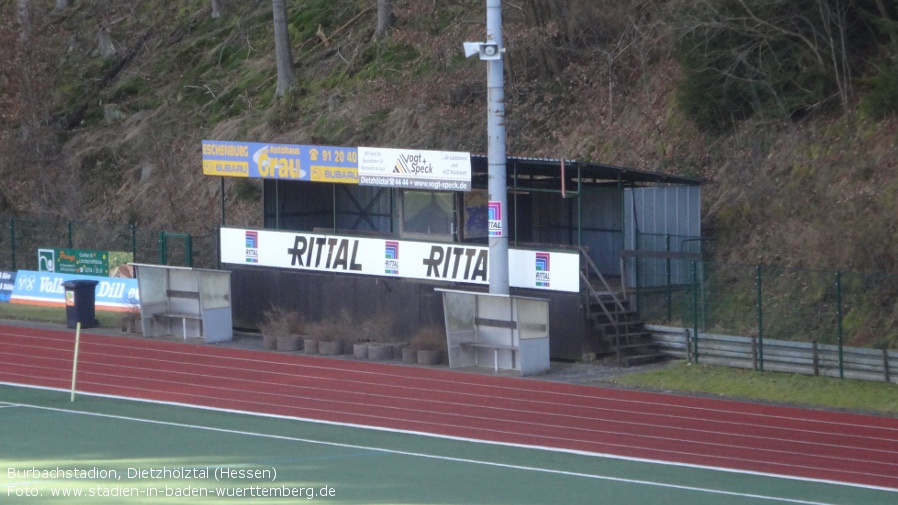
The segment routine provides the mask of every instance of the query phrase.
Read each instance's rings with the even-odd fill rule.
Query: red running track
[[[78,369],[78,391],[395,429],[482,440],[572,450],[898,489],[898,419],[566,384],[533,379],[512,378],[389,364],[280,354],[182,343],[82,333]],[[74,332],[0,326],[0,382],[70,389]]]

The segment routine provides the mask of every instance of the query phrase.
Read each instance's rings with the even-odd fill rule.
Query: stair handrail
[[[587,249],[581,246],[579,249],[582,257],[586,260],[587,267],[587,272],[585,275],[581,269],[581,279],[585,280],[591,294],[593,294],[596,300],[599,301],[598,296],[598,292],[593,289],[589,280],[589,272],[593,271],[606,291],[612,298],[617,308],[621,313],[626,312],[626,310],[614,290],[612,290],[609,284],[591,258],[589,257]],[[617,322],[616,317],[614,322]]]

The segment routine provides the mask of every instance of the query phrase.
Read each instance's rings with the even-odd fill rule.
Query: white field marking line
[[[200,430],[226,434],[264,438],[357,450],[377,452],[411,457],[495,467],[505,469],[526,471],[639,485],[726,496],[732,496],[776,502],[806,505],[834,505],[833,503],[793,499],[781,497],[736,492],[717,489],[688,486],[636,479],[631,479],[584,473],[494,462],[382,448],[378,447],[324,441],[288,436],[188,424],[107,414],[93,413],[66,409],[20,404],[21,407],[71,414],[82,415],[157,425]]]
[[[727,413],[764,418],[787,420],[843,426],[844,421],[830,421],[778,415],[760,414],[755,412],[739,410],[688,406],[672,403],[662,403],[615,398],[607,398],[596,395],[588,395],[558,391],[535,391],[531,389],[480,383],[475,381],[470,382],[427,377],[416,377],[417,380],[443,383],[469,385],[485,388],[519,392],[557,395],[613,402],[632,403],[644,405],[669,407],[681,409]],[[343,372],[390,377],[406,378],[406,375],[371,371],[338,366],[334,367],[293,363],[278,361],[219,355],[206,355],[225,360],[236,360],[242,362],[273,364],[281,366],[328,370],[338,369]],[[153,347],[150,341],[141,346],[129,346],[122,344],[104,342],[101,346],[131,350],[137,349],[166,354],[182,355],[195,358],[197,354],[184,351]],[[53,340],[69,343],[66,339],[27,334],[9,333],[9,335],[44,340]],[[869,425],[864,428],[898,431],[898,426],[888,427]],[[262,351],[230,349],[239,353],[261,354]],[[744,402],[720,400],[717,402],[745,405]],[[96,355],[118,357],[118,355],[97,352]],[[846,414],[861,418],[872,417],[859,414]],[[175,342],[160,342],[174,346],[183,345]],[[89,335],[102,338],[115,338],[98,334]],[[653,393],[659,396],[666,397],[675,396],[662,393]],[[398,365],[381,364],[384,368]],[[157,358],[146,358],[150,360],[167,361]],[[49,329],[55,333],[62,330]],[[582,389],[590,387],[581,385]],[[466,374],[459,372],[460,377]],[[561,382],[552,384],[564,385]]]
[[[818,447],[845,449],[875,453],[893,454],[891,450],[875,448],[860,448],[852,445],[805,441],[784,438],[742,434],[723,431],[685,427],[679,426],[662,426],[666,429],[675,429],[679,432],[691,432],[703,435],[710,434],[728,436],[734,439],[766,440]],[[595,421],[600,423],[633,425],[652,428],[656,426],[649,423],[632,421],[601,419],[591,417],[521,409],[510,409],[486,405],[477,405],[458,402],[426,400],[424,402],[502,412],[528,413],[538,415],[580,420]],[[895,443],[894,439],[853,436],[849,434],[838,434],[790,428],[776,428],[776,430],[823,435],[829,437],[854,438],[865,440],[876,440]],[[311,397],[268,392],[266,394],[292,400],[299,399],[357,406],[356,402],[320,399]],[[255,383],[261,385],[275,384],[299,390],[316,391],[330,391],[326,388],[291,384],[274,383],[243,378],[240,383]],[[602,430],[603,435],[615,434],[638,438],[671,440],[671,438],[652,435],[640,435],[627,432]],[[197,387],[197,382],[180,382],[156,378],[142,378],[144,382],[185,385]],[[213,385],[203,385],[204,388],[229,392],[257,393],[258,391]],[[673,438],[672,440],[690,442],[717,447],[745,448],[735,444],[718,444],[681,438]],[[354,395],[366,398],[379,397],[395,399],[395,395],[375,393],[361,393],[353,391],[343,391],[348,395]],[[663,414],[644,414],[645,418],[651,416],[669,419],[695,421],[696,418]],[[446,412],[441,415],[493,421],[498,419],[479,415],[475,416]],[[555,427],[544,423],[535,423],[517,420],[500,420],[504,422],[527,426]],[[698,419],[706,423],[730,425],[741,427],[747,424],[728,421]],[[207,379],[216,377],[194,372],[179,372],[172,372],[179,375],[194,376]],[[600,407],[583,407],[583,409],[634,414],[630,412]],[[314,378],[318,380],[370,385],[362,381],[352,381],[337,379]],[[91,375],[128,379],[130,376],[107,373],[101,374],[91,371]],[[595,428],[567,427],[572,430],[589,433],[599,431]],[[419,411],[401,407],[382,405],[381,408],[399,411]],[[515,399],[516,402],[555,405],[549,402]],[[112,368],[124,368],[134,371],[134,367],[99,363],[100,365]],[[785,454],[805,454],[801,452],[766,449],[770,452]],[[216,365],[191,364],[195,369],[204,367],[218,369],[223,367]],[[290,375],[282,372],[266,372],[300,379],[305,376]],[[866,459],[847,458],[839,458],[839,461],[849,461],[866,462]],[[402,385],[402,389],[418,391],[426,390]],[[490,396],[468,394],[469,395],[491,400]],[[86,383],[104,387],[103,383],[81,381]],[[145,370],[156,371],[152,368],[141,367]],[[219,378],[230,379],[230,377],[219,376]],[[821,456],[826,459],[833,456]],[[753,429],[758,427],[749,424]],[[576,439],[561,439],[576,441]]]
[[[861,485],[826,479],[807,479],[794,476],[742,470],[706,465],[699,465],[644,458],[637,458],[593,451],[585,451],[537,445],[500,442],[492,440],[461,437],[424,431],[406,430],[345,422],[330,421],[307,417],[291,416],[235,409],[220,408],[190,403],[154,400],[101,393],[80,391],[84,395],[175,406],[220,412],[226,412],[253,416],[295,420],[319,424],[342,426],[439,438],[513,447],[520,447],[557,452],[604,457],[614,459],[699,468],[742,474],[760,475],[770,477],[868,487]],[[659,449],[655,447],[571,439],[545,435],[528,435],[492,428],[478,428],[480,432],[507,435],[524,436],[550,441],[592,443],[597,445],[620,448],[629,450],[638,449],[677,456],[710,457],[703,453]],[[893,478],[892,474],[885,475],[847,470],[798,465],[728,456],[717,455],[712,458],[740,463],[764,463],[772,467],[779,466],[792,471],[799,469],[836,472],[846,475],[857,475],[872,477]],[[430,426],[437,428],[458,428],[455,424],[410,420],[398,417],[390,417],[381,415],[361,414],[352,411],[337,413],[386,422],[414,424]],[[283,407],[283,405],[242,400],[225,400],[234,403],[240,403],[258,407],[270,406]],[[304,411],[334,414],[334,410],[312,407],[300,407]],[[12,386],[52,390],[61,390],[57,388],[24,385],[15,383],[0,382]],[[186,393],[181,396],[193,397],[203,400],[209,400],[208,396]],[[157,391],[133,387],[125,388],[136,392],[141,391],[152,393]]]
[[[601,430],[594,428],[566,427],[568,431],[626,436],[630,438],[681,442],[710,447],[746,450],[754,446],[717,443],[684,438],[676,438],[646,434],[635,434],[624,431]],[[480,428],[484,431],[517,436],[526,436],[566,442],[595,443],[611,446],[642,449],[681,455],[708,456],[703,453],[692,453],[659,449],[653,446],[638,446],[607,443],[581,438],[549,436],[486,428]],[[787,439],[744,435],[681,427],[678,431],[689,431],[704,435],[711,434],[725,435],[735,439],[748,439],[782,441],[818,447],[840,448],[877,453],[894,454],[890,451],[821,443],[792,441]],[[525,427],[557,428],[557,425],[513,419],[506,419],[476,415],[466,415],[453,412],[437,412],[440,416],[501,422],[508,425],[512,424]],[[286,400],[299,400],[345,406],[370,405],[370,402],[359,402],[266,392],[270,396],[280,397]],[[291,407],[287,404],[254,402],[246,400],[235,400],[227,395],[236,392],[254,394],[259,391],[211,385],[202,388],[223,391],[227,396],[212,398],[219,400],[277,407]],[[410,420],[400,417],[377,416],[362,413],[356,408],[342,414],[386,420],[412,422],[434,426],[455,427],[454,424]],[[817,460],[834,460],[841,463],[846,462],[869,463],[869,459],[840,457],[823,454],[816,456]],[[396,412],[407,412],[418,413],[425,410],[387,405],[374,405],[379,408]],[[151,382],[198,387],[195,382],[179,382],[142,378],[143,383]],[[804,452],[795,450],[763,449],[765,453],[806,456]],[[354,395],[369,399],[373,397],[396,398],[392,396],[374,393],[366,394],[344,391],[348,395]],[[723,459],[744,462],[767,462],[762,460],[739,458],[728,456],[714,456]],[[292,388],[327,392],[332,390],[291,384]],[[771,463],[789,468],[822,469],[820,466],[790,465]],[[452,406],[471,407],[467,403],[422,401]],[[305,410],[333,413],[334,410],[303,406]],[[107,383],[100,382],[82,381],[82,385],[91,384],[100,387],[107,387]],[[130,376],[105,374],[102,376],[120,379],[134,379]],[[150,392],[160,392],[154,389],[119,386],[129,389]],[[539,412],[501,409],[505,411],[543,415]],[[212,397],[190,393],[180,393],[185,395],[205,399]],[[898,463],[879,461],[881,465],[898,467]],[[583,418],[601,423],[611,422],[600,419]],[[646,423],[628,423],[649,427],[653,426]],[[478,409],[490,409],[491,407],[473,406]],[[846,473],[860,473],[842,470],[837,470]],[[615,424],[628,424],[621,421]]]
[[[303,422],[333,426],[411,435],[488,445],[518,448],[541,451],[611,459],[634,462],[716,471],[741,475],[752,475],[784,480],[821,483],[849,487],[892,492],[898,492],[898,487],[894,488],[823,479],[819,479],[729,468],[625,456],[612,454],[525,444],[501,442],[448,435],[343,422],[329,421],[317,419],[221,408],[185,403],[137,398],[108,394],[87,392],[82,395],[116,400],[169,406],[206,411]],[[0,381],[0,385],[5,385],[23,388],[65,392],[65,388],[59,388],[25,385]]]
[[[773,419],[788,420],[831,425],[844,428],[844,423],[786,416],[775,416],[722,409],[687,407],[671,404],[661,404],[639,401],[603,398],[594,396],[567,394],[571,396],[612,403],[621,402],[695,410],[718,413],[720,412]],[[767,426],[747,423],[700,418],[669,414],[648,413],[642,415],[689,421],[699,419],[709,422],[739,426],[746,425],[759,428],[766,427],[777,430],[867,440],[892,442],[896,439],[826,431]],[[307,368],[333,371],[335,369],[345,372],[403,378],[404,375],[348,369],[341,367],[330,367],[240,358],[228,356],[206,355],[217,359],[256,363],[273,364],[289,368]],[[478,387],[534,393],[530,390],[464,382],[456,382],[416,376],[416,380],[453,384],[472,385]],[[293,374],[285,372],[263,370],[265,373],[300,378],[304,377],[320,380],[330,380],[338,382],[370,384],[364,381],[337,378],[331,379]],[[184,352],[164,350],[150,347],[143,347],[139,349],[157,353],[184,355],[192,358],[196,355]],[[630,411],[605,407],[570,405],[571,407],[611,412],[635,413]],[[512,401],[558,406],[558,403],[541,400],[512,399]],[[190,366],[229,370],[232,369],[221,365],[190,363]],[[447,393],[491,399],[485,394],[448,391]],[[431,391],[428,389],[398,385],[389,385],[394,388],[401,389]],[[894,428],[878,426],[862,426],[871,430],[898,430]],[[173,361],[159,358],[144,358],[143,361],[156,361],[166,363],[178,363]],[[119,355],[100,352],[92,352],[87,354],[120,358]],[[106,347],[120,347],[134,350],[129,347],[111,344]],[[124,367],[124,365],[104,365],[112,367]],[[261,384],[269,384],[261,381],[251,381]],[[850,447],[852,446],[831,445],[835,447]],[[535,392],[542,394],[551,394],[547,392]],[[875,452],[879,449],[868,449]],[[191,372],[177,372],[189,374]]]

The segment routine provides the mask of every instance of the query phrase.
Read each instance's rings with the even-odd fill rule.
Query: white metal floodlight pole
[[[489,197],[488,218],[489,240],[489,292],[495,294],[509,294],[508,227],[508,220],[506,168],[506,147],[503,58],[504,50],[502,37],[501,0],[487,0],[487,42],[464,42],[464,49],[467,57],[477,55],[488,64],[487,88],[488,94],[488,187]]]
[[[508,229],[506,142],[504,92],[503,53],[501,0],[487,0],[487,45],[492,44],[499,58],[488,60],[488,77],[487,81],[488,95],[488,188],[490,201],[498,210],[499,230],[490,233],[489,244],[489,283],[490,293],[499,294],[509,294]],[[485,52],[490,52],[487,46]]]

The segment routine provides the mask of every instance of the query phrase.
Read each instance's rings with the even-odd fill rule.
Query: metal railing
[[[0,270],[38,270],[37,250],[44,248],[61,248],[131,252],[134,262],[218,268],[218,230],[214,229],[203,235],[193,235],[148,229],[129,224],[64,220],[10,216],[0,216]]]

